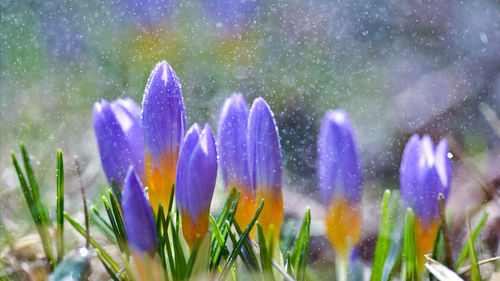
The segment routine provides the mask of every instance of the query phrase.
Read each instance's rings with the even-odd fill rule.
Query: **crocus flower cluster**
[[[272,226],[273,230],[273,238],[276,243],[283,217],[282,182],[282,164],[279,137],[272,111],[266,102],[261,98],[255,99],[249,112],[244,96],[240,94],[234,94],[225,101],[220,113],[219,124],[219,151],[225,188],[229,190],[234,187],[241,191],[238,208],[235,217],[239,225],[246,227],[250,222],[258,205],[264,198],[264,207],[259,217],[258,221],[266,234]]]
[[[327,111],[323,119],[318,140],[318,180],[321,192],[326,209],[325,221],[327,234],[339,257],[345,261],[349,258],[352,247],[358,243],[361,235],[361,213],[362,173],[351,122],[347,114],[343,109]]]
[[[192,248],[198,236],[202,239],[208,230],[209,212],[217,175],[217,153],[214,135],[210,126],[206,124],[202,131],[196,122],[185,135],[185,114],[180,83],[173,69],[164,61],[156,65],[147,82],[142,105],[142,116],[138,106],[130,99],[119,99],[110,103],[104,100],[94,106],[94,126],[104,171],[109,181],[115,180],[124,192],[123,213],[127,234],[133,249],[142,253],[152,252],[157,240],[150,208],[156,213],[161,203],[167,207],[174,184],[176,201],[182,220],[182,231],[187,244]],[[258,221],[266,233],[273,227],[273,240],[277,241],[283,217],[283,204],[281,188],[282,167],[279,137],[273,115],[267,103],[261,97],[255,100],[250,112],[242,94],[235,94],[226,101],[221,111],[219,126],[219,146],[225,186],[229,188],[235,187],[242,192],[236,218],[242,228],[249,224],[258,204],[264,199],[266,203]],[[141,187],[148,187],[149,206]]]
[[[431,250],[435,240],[439,224],[439,213],[438,196],[441,192],[446,200],[448,196],[451,182],[452,172],[452,160],[448,157],[449,151],[446,140],[442,139],[436,147],[429,136],[425,135],[421,138],[417,135],[413,135],[408,142],[404,150],[400,170],[400,181],[403,203],[414,211],[417,219],[416,224],[416,229],[417,253],[420,260],[420,267],[423,268],[423,257]]]
[[[273,113],[264,99],[256,98],[249,110],[243,94],[234,94],[227,98],[220,111],[218,127],[218,154],[214,134],[208,123],[202,130],[195,122],[185,135],[185,114],[180,83],[173,69],[164,61],[157,64],[150,76],[145,90],[141,116],[139,107],[130,99],[119,99],[110,103],[104,100],[95,104],[93,114],[94,126],[104,171],[110,183],[113,179],[123,191],[123,217],[127,234],[132,250],[141,253],[154,253],[157,241],[153,212],[157,212],[160,203],[167,207],[174,184],[176,201],[182,220],[182,229],[185,240],[192,249],[198,236],[203,238],[208,231],[209,212],[216,181],[219,155],[225,190],[238,189],[241,195],[235,218],[242,229],[249,224],[260,202],[264,199],[264,207],[258,219],[265,233],[274,233],[271,238],[276,246],[283,217],[282,174],[282,163],[279,136]],[[327,235],[342,261],[347,262],[361,235],[361,203],[363,176],[352,125],[348,115],[343,109],[327,111],[323,119],[318,140],[318,181],[326,211],[325,220]],[[420,259],[432,248],[439,223],[438,194],[448,195],[451,181],[452,165],[447,144],[444,139],[435,147],[430,137],[426,135],[421,138],[414,134],[405,148],[401,165],[401,191],[404,204],[415,211],[417,222],[416,228],[417,248]],[[149,203],[142,188],[148,187]]]

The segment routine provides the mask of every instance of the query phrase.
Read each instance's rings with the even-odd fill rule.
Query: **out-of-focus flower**
[[[176,180],[176,200],[182,219],[182,232],[187,243],[192,249],[195,243],[198,234],[201,242],[208,230],[209,218],[209,211],[215,185],[217,174],[217,154],[214,136],[211,128],[207,123],[201,132],[198,124],[195,123],[188,131],[180,154]]]
[[[325,220],[328,238],[341,258],[345,261],[349,258],[352,247],[358,243],[361,235],[361,215],[362,173],[350,118],[343,109],[327,111],[323,119],[318,141],[318,178],[320,190],[326,207]]]
[[[181,146],[184,138],[185,126],[185,114],[182,97],[181,86],[175,73],[166,61],[162,61],[156,65],[150,76],[146,86],[143,103],[143,109],[142,116],[144,137],[145,153],[145,164],[146,184],[149,189],[149,197],[151,204],[156,212],[160,203],[167,207],[175,178],[177,165]]]
[[[204,10],[215,23],[215,26],[227,32],[234,32],[246,27],[250,24],[252,19],[256,16],[259,7],[258,1],[254,0],[203,0],[202,2]]]
[[[241,192],[235,217],[240,227],[245,228],[250,222],[255,212],[255,194],[250,181],[250,177],[248,168],[247,133],[247,128],[249,112],[245,99],[242,94],[234,94],[227,99],[221,109],[220,113],[218,129],[218,142],[220,162],[224,181],[224,185],[227,191],[229,191],[234,188]]]
[[[177,5],[177,1],[173,0],[164,1],[158,0],[113,0],[114,4],[121,10],[121,15],[125,21],[127,21],[133,24],[137,27],[153,27],[161,23],[170,18]]]
[[[129,166],[133,165],[143,183],[145,179],[144,166],[144,148],[142,130],[140,116],[140,110],[133,100],[127,98],[125,99],[118,99],[110,103],[105,100],[94,103],[93,114],[93,123],[103,168],[109,183],[114,180],[121,189]]]
[[[274,245],[277,245],[280,229],[282,223],[283,217],[282,178],[282,162],[278,131],[275,122],[272,112],[265,100],[259,97],[255,99],[251,108],[249,116],[248,129],[248,154],[250,178],[252,186],[255,191],[257,206],[264,198],[264,207],[258,219],[259,224],[261,225],[265,235],[269,234],[269,228],[273,226],[273,237]]]
[[[449,150],[446,140],[442,139],[436,147],[429,136],[425,135],[421,138],[417,135],[413,135],[408,142],[404,150],[400,170],[400,180],[402,200],[406,206],[412,208],[415,213],[417,219],[415,228],[416,230],[417,249],[420,267],[423,268],[424,255],[428,253],[432,248],[435,239],[439,224],[439,211],[438,196],[441,192],[446,200],[449,192],[452,174],[452,164],[451,160],[448,156]]]
[[[130,167],[126,177],[123,190],[122,205],[123,217],[125,229],[131,250],[141,254],[149,253],[153,255],[157,248],[157,233],[151,207],[145,196],[142,186],[135,172],[133,167]]]

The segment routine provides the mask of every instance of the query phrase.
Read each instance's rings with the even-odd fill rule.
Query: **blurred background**
[[[67,204],[68,213],[82,211],[72,157],[78,155],[89,200],[98,202],[105,183],[92,126],[92,106],[95,101],[129,96],[140,104],[147,79],[156,62],[165,59],[174,69],[181,82],[187,116],[187,124],[209,122],[215,130],[220,106],[232,92],[242,92],[250,105],[255,97],[262,96],[268,101],[275,114],[281,139],[285,169],[284,184],[286,217],[300,219],[306,207],[311,206],[314,219],[313,233],[322,234],[322,214],[315,176],[316,139],[322,116],[329,108],[345,108],[353,120],[365,173],[364,257],[368,260],[376,236],[380,199],[385,188],[398,189],[401,152],[412,133],[429,133],[435,142],[446,136],[452,143],[455,172],[448,209],[462,215],[466,209],[487,205],[499,183],[500,141],[497,115],[500,110],[500,3],[496,0],[454,1],[439,0],[401,1],[388,0],[364,1],[291,0],[287,1],[245,0],[145,1],[18,1],[0,0],[0,212],[5,223],[17,236],[29,233],[33,226],[21,223],[29,217],[9,155],[10,150],[18,151],[18,142],[24,142],[31,153],[40,185],[47,190],[42,196],[54,207],[56,152],[59,147],[65,153],[67,191],[74,204]],[[312,246],[312,261],[333,258],[325,238],[317,237],[317,246]],[[497,249],[500,220],[490,217],[491,249]],[[500,203],[494,200],[487,207],[498,210]],[[315,247],[322,250],[314,254]]]

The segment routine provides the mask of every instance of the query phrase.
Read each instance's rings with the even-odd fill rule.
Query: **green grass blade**
[[[256,225],[258,237],[258,242],[260,253],[260,257],[262,270],[264,274],[268,273],[270,272],[272,268],[271,259],[270,253],[269,253],[267,248],[265,236],[263,232],[262,228],[258,222]],[[274,279],[271,274],[270,276],[264,275],[270,279]]]
[[[63,259],[64,255],[64,172],[63,159],[63,155],[60,149],[57,154],[57,258],[59,263]]]
[[[244,246],[248,257],[250,262],[251,263],[247,264],[257,270],[258,262],[254,249],[250,243],[250,239],[246,239],[244,242]],[[243,232],[236,221],[234,220],[233,219],[232,223],[239,236],[243,236]],[[229,223],[227,228],[226,226],[226,230],[230,228],[230,224]]]
[[[98,251],[97,250],[97,255],[99,259],[103,265],[106,271],[113,281],[120,281],[119,277],[118,277],[110,266],[103,257],[101,253]]]
[[[220,277],[220,280],[225,280],[226,277],[228,272],[235,260],[243,245],[248,237],[248,236],[256,221],[261,212],[264,205],[264,200],[262,200],[253,218],[250,223],[247,227],[237,243],[234,248],[229,257],[225,267]]]
[[[93,237],[90,237],[90,244],[97,249],[97,251],[101,254],[103,259],[108,263],[115,272],[118,272],[120,269],[118,265],[104,249]],[[86,232],[83,226],[82,226],[72,218],[66,213],[63,215],[73,228],[85,238],[86,238]]]
[[[95,206],[91,206],[91,212],[89,212],[89,216],[90,222],[94,225],[104,234],[108,241],[109,241],[114,244],[117,244],[116,238],[111,227],[108,223],[109,222],[105,221],[99,213]]]
[[[194,246],[187,263],[186,268],[184,279],[187,280],[189,279],[192,273],[194,264],[195,261],[198,253],[198,251],[200,244],[200,237],[201,236],[197,235]]]
[[[119,234],[124,246],[125,253],[128,255],[129,253],[128,244],[128,240],[127,238],[123,220],[121,213],[116,200],[111,190],[109,192],[109,197],[111,205],[111,209],[118,229]]]
[[[292,251],[291,255],[291,259],[290,261],[296,274],[298,280],[305,280],[305,275],[307,263],[307,258],[309,241],[310,229],[311,217],[310,213],[310,209],[308,208],[305,213],[304,217],[299,234]]]
[[[485,224],[487,219],[489,215],[487,212],[484,212],[478,224],[474,229],[471,238],[473,243],[474,243]],[[457,261],[455,265],[455,270],[459,270],[457,269],[460,268],[467,257],[468,256],[469,246],[466,244],[462,250],[458,260]]]
[[[417,257],[414,226],[415,224],[415,219],[413,211],[409,207],[406,214],[405,222],[404,241],[403,253],[404,269],[404,277],[406,281],[416,281],[420,279],[418,270]]]
[[[121,210],[121,205],[122,201],[121,192],[117,184],[114,180],[111,180],[111,190],[119,205]]]
[[[381,209],[381,216],[380,221],[379,232],[376,246],[372,266],[371,281],[381,281],[383,276],[384,265],[386,261],[390,246],[391,238],[391,221],[389,205],[391,192],[388,190],[386,190],[383,197]]]
[[[41,208],[39,208],[40,205],[35,202],[32,191],[28,185],[25,178],[23,173],[15,156],[13,152],[11,152],[12,161],[17,173],[23,193],[32,217],[42,242],[42,246],[48,262],[53,266],[57,265],[54,256],[50,237],[47,229],[47,225],[45,225],[40,212]]]
[[[471,280],[474,281],[481,281],[481,276],[479,267],[473,241],[471,236],[470,234],[467,240],[467,244],[469,249],[470,262],[471,268]]]

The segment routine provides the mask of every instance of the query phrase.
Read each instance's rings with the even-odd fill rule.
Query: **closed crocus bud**
[[[93,114],[93,123],[103,169],[110,184],[113,179],[121,189],[129,166],[134,166],[142,182],[145,180],[144,165],[144,149],[139,107],[129,98],[124,99],[118,99],[110,103],[105,100],[94,103]]]
[[[216,146],[213,133],[211,127],[207,124],[201,132],[199,126],[195,123],[187,132],[183,146],[180,155],[176,179],[176,198],[177,206],[180,212],[182,221],[182,232],[187,243],[192,250],[198,235],[203,239],[208,230],[210,205],[212,200],[217,174],[217,155]]]
[[[175,176],[180,150],[184,136],[185,126],[185,114],[181,90],[181,86],[176,75],[173,70],[165,60],[156,65],[150,76],[145,90],[142,115],[144,135],[145,153],[145,162],[146,184],[149,189],[149,197],[151,204],[156,212],[160,203],[167,207],[170,197],[172,187],[175,182]]]
[[[283,217],[282,178],[282,162],[278,131],[275,122],[272,112],[265,100],[259,97],[255,99],[251,108],[249,116],[248,131],[248,154],[250,177],[252,186],[255,191],[257,206],[264,198],[264,206],[257,221],[261,225],[265,236],[269,233],[270,227],[273,227],[273,237],[274,245],[277,245],[280,229],[282,223]]]
[[[157,246],[157,233],[154,219],[151,207],[146,197],[141,184],[137,176],[133,167],[129,168],[123,189],[122,204],[122,208],[124,225],[130,247],[135,253],[142,254],[148,253],[152,255],[156,252]]]
[[[251,185],[248,167],[247,144],[247,130],[249,111],[245,99],[242,94],[234,94],[226,100],[220,112],[218,131],[218,149],[224,182],[225,189],[230,192],[233,187],[241,192],[235,217],[240,227],[245,228],[250,222],[255,212],[255,195]]]
[[[400,183],[402,200],[406,207],[412,208],[416,216],[416,237],[420,268],[423,269],[424,257],[433,247],[439,224],[439,209],[438,196],[441,192],[446,200],[450,188],[452,173],[452,164],[451,160],[448,156],[449,151],[447,143],[443,138],[436,147],[429,136],[425,135],[421,138],[417,135],[413,135],[408,142],[404,150],[400,170]]]
[[[323,118],[318,141],[318,180],[320,189],[326,209],[325,220],[328,238],[341,258],[346,261],[350,255],[352,247],[359,242],[361,234],[361,211],[362,177],[361,165],[359,160],[352,126],[348,115],[343,109],[327,111]]]

